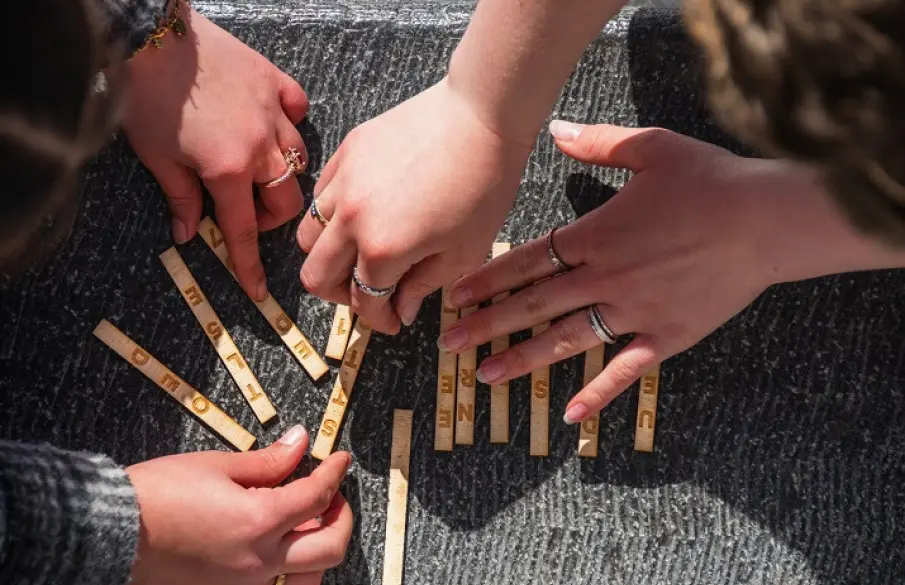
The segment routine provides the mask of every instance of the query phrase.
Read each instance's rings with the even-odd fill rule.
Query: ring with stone
[[[294,175],[300,174],[305,169],[305,163],[302,162],[300,152],[294,148],[290,148],[282,154],[287,165],[287,167],[283,174],[276,178],[260,185],[265,188],[270,188],[278,186],[285,182]]]
[[[366,294],[373,297],[385,297],[391,295],[395,292],[397,284],[395,284],[390,287],[384,289],[380,289],[369,286],[360,280],[357,266],[353,268],[353,282],[355,283],[356,287]]]
[[[571,269],[572,267],[565,262],[559,255],[556,250],[554,245],[553,238],[554,234],[558,228],[555,228],[547,234],[546,241],[548,255],[551,263],[557,272],[563,272]]]
[[[614,344],[618,341],[618,337],[613,332],[606,324],[601,315],[596,304],[588,307],[588,319],[591,327],[601,341],[608,344]]]
[[[317,207],[316,198],[313,198],[309,209],[310,215],[319,222],[322,226],[326,227],[329,222],[319,211]]]

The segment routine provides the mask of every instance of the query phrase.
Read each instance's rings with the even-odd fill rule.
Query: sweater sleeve
[[[64,451],[48,446],[0,441],[0,583],[7,585],[123,585],[129,582],[131,568],[137,551],[140,526],[138,506],[134,491],[123,469],[104,456]]]
[[[142,45],[151,33],[163,22],[167,12],[168,0],[98,0],[99,6],[107,21],[107,34],[111,43],[123,43],[126,54],[130,55]]]

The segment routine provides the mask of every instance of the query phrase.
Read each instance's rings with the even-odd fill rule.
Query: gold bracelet
[[[136,50],[129,59],[131,59],[148,47],[152,45],[156,48],[161,48],[163,44],[162,39],[170,30],[179,37],[184,36],[187,31],[186,23],[181,16],[180,10],[187,0],[171,0],[170,8],[167,11],[169,15],[163,24],[150,33],[143,45]]]

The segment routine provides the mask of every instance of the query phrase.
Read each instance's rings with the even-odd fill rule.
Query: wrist
[[[131,578],[130,583],[134,585],[140,585],[146,582],[147,560],[149,553],[150,545],[148,539],[148,534],[142,506],[143,493],[141,478],[140,463],[138,467],[134,465],[126,468],[125,473],[134,490],[136,503],[138,510],[139,533],[135,551],[134,559],[131,567],[130,576]]]
[[[185,51],[195,51],[195,37],[192,24],[195,12],[187,0],[167,0],[164,13],[154,29],[148,31],[141,44],[132,51],[122,64],[131,76],[141,76],[151,70],[158,70],[167,63],[186,58]]]
[[[543,122],[543,118],[534,125],[525,119],[522,124],[516,125],[509,124],[504,117],[498,115],[496,106],[483,99],[477,94],[469,90],[467,84],[456,80],[452,71],[438,83],[453,99],[463,106],[468,113],[480,124],[499,139],[501,143],[524,150],[526,159],[534,147]]]
[[[759,224],[759,247],[769,284],[799,281],[842,273],[905,267],[905,248],[895,248],[877,239],[861,233],[850,223],[826,192],[818,172],[803,166],[783,161],[763,161],[764,174],[760,193],[755,204],[763,210]]]

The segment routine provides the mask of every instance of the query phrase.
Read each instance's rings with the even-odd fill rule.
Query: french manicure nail
[[[565,141],[573,141],[579,137],[584,127],[584,125],[574,123],[561,120],[553,120],[550,125],[549,129],[551,134],[558,140]]]
[[[307,433],[306,429],[301,425],[295,425],[279,439],[280,443],[287,446],[292,446],[296,445],[303,440]]]
[[[178,218],[173,218],[172,228],[174,241],[178,244],[182,244],[188,241],[188,229],[184,222]]]
[[[569,408],[568,408],[563,418],[564,422],[569,425],[580,422],[587,416],[588,412],[587,406],[581,403],[579,403]]]
[[[476,376],[479,381],[486,384],[493,383],[505,374],[505,366],[502,360],[494,358],[487,358],[481,365],[477,371]]]
[[[402,322],[406,327],[410,327],[415,321],[420,310],[423,299],[420,299],[416,302],[410,302],[401,308],[400,315]]]
[[[437,343],[440,350],[446,352],[451,352],[456,351],[464,347],[468,341],[468,331],[461,327],[454,327],[439,337]]]

